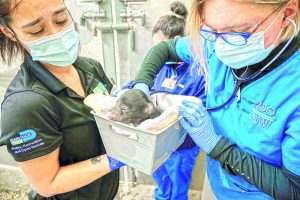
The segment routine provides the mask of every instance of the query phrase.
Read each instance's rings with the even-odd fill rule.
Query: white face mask
[[[78,54],[79,34],[75,31],[74,24],[73,24],[68,27],[60,32],[37,40],[31,41],[21,41],[29,48],[33,61],[40,61],[56,66],[62,67],[66,67],[74,63],[77,58]]]
[[[215,48],[216,54],[221,61],[225,64],[231,68],[237,69],[249,66],[260,62],[264,60],[271,52],[271,51],[275,49],[275,44],[281,34],[282,28],[280,31],[275,41],[267,48],[264,47],[264,35],[270,28],[275,22],[279,14],[278,14],[274,20],[266,30],[254,34],[249,37],[247,43],[242,46],[236,46],[228,44],[224,40],[219,38],[215,43]]]

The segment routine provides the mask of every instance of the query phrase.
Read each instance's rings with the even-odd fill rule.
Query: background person
[[[188,135],[184,142],[168,159],[164,164],[153,173],[153,177],[158,187],[155,190],[155,199],[188,199],[188,192],[192,176],[192,172],[195,165],[197,156],[199,153],[199,149]],[[203,76],[199,75],[197,77],[197,71],[193,70],[188,63],[178,62],[170,61],[172,62],[166,62],[155,78],[153,86],[149,92],[149,86],[144,83],[140,83],[136,81],[131,81],[124,86],[123,89],[128,88],[140,89],[144,91],[148,94],[155,92],[166,92],[174,94],[193,96],[200,98],[205,105],[205,82]],[[161,16],[155,24],[152,32],[153,34],[153,43],[156,44],[162,41],[173,38],[178,39],[184,35],[186,18],[188,13],[186,7],[181,2],[175,1],[170,6],[170,13],[167,15]],[[137,85],[143,87],[136,87]],[[121,95],[119,93],[115,95]]]
[[[0,28],[1,32],[0,51],[2,58],[10,62],[19,53],[24,54],[24,60],[20,70],[9,86],[2,103],[1,118],[1,136],[0,144],[5,145],[29,180],[34,189],[29,195],[29,199],[99,199],[106,200],[113,199],[118,191],[119,179],[119,174],[118,170],[123,164],[105,155],[105,150],[93,117],[90,113],[90,109],[82,103],[85,96],[99,90],[103,92],[110,91],[112,86],[99,63],[91,59],[78,57],[78,50],[79,36],[74,27],[73,21],[62,0],[12,0],[0,2]]]
[[[211,186],[217,199],[300,199],[300,142],[299,115],[300,109],[299,98],[300,86],[294,82],[300,78],[299,61],[300,56],[299,27],[300,20],[298,0],[238,0],[209,0],[203,1],[193,0],[191,16],[189,21],[191,37],[160,43],[151,49],[143,63],[136,81],[145,83],[151,87],[153,79],[165,62],[171,58],[186,62],[201,63],[207,82],[208,93],[206,101],[206,107],[184,101],[180,111],[184,118],[181,123],[196,143],[200,147],[207,153],[207,171]],[[200,39],[200,34],[206,42],[202,49]],[[209,68],[204,68],[207,63]]]
[[[199,153],[199,148],[192,140],[188,134],[183,144],[166,160],[164,164],[153,173],[153,177],[158,186],[155,190],[155,199],[188,199],[188,192],[192,176],[192,172],[195,165],[197,156]],[[189,63],[166,62],[165,64],[155,78],[153,87],[151,88],[151,92],[162,92],[162,91],[174,94],[193,96],[200,98],[205,105],[205,82],[203,76],[195,74],[196,72],[191,69]],[[153,29],[153,43],[156,44],[164,40],[182,37],[184,34],[186,18],[188,13],[186,7],[180,2],[175,1],[170,6],[170,14],[163,16],[162,15],[156,23]]]

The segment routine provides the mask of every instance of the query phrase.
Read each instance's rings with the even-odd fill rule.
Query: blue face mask
[[[56,66],[62,67],[66,67],[74,63],[77,58],[78,54],[79,38],[80,40],[79,34],[75,30],[74,23],[65,29],[53,35],[48,36],[37,40],[31,41],[21,41],[29,48],[33,61],[39,61],[50,64]]]
[[[260,62],[264,60],[271,52],[271,51],[275,49],[275,44],[280,35],[281,35],[282,29],[279,33],[276,40],[267,48],[264,47],[264,35],[267,30],[272,26],[277,18],[277,16],[269,27],[264,31],[256,33],[250,36],[246,44],[242,46],[237,46],[231,45],[219,38],[215,43],[215,49],[217,57],[225,64],[231,68],[237,69],[249,66]]]

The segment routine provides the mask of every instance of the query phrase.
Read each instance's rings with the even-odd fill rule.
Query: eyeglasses
[[[277,11],[287,3],[287,1],[279,6],[274,10],[267,15],[263,20],[252,27],[249,31],[244,33],[226,32],[219,33],[212,31],[204,29],[201,29],[200,31],[200,35],[205,39],[209,41],[214,42],[220,37],[226,42],[231,45],[236,46],[242,46],[246,44],[248,39],[264,22]]]

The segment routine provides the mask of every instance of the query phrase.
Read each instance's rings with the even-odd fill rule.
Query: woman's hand
[[[193,102],[184,100],[185,101],[182,101],[183,106],[179,106],[179,110],[180,114],[184,117],[180,121],[180,122],[182,126],[189,134],[196,144],[201,148],[207,153],[211,153],[210,152],[215,146],[218,142],[221,137],[216,134],[209,116],[208,113],[205,108],[202,104],[197,104]]]
[[[138,89],[145,93],[148,96],[150,96],[150,88],[147,84],[143,83],[137,83],[134,81],[130,81],[130,82],[126,84],[126,85],[121,88],[123,89],[116,90],[110,95],[114,97],[118,97],[120,96],[125,92],[130,89]]]
[[[139,82],[141,83],[136,83],[133,87],[133,89],[138,89],[145,93],[147,96],[150,96],[150,88],[147,84],[143,83]]]

